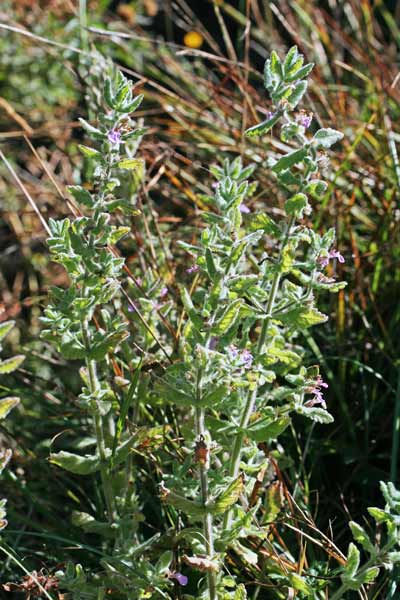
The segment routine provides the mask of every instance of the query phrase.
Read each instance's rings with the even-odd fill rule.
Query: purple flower
[[[266,120],[268,121],[272,119],[276,114],[276,112],[268,111],[267,110],[266,116]]]
[[[192,265],[192,266],[186,269],[186,273],[191,274],[197,272],[199,270],[199,266],[195,264]]]
[[[246,369],[249,369],[251,367],[253,360],[253,356],[249,350],[245,349],[241,352],[239,352],[239,349],[233,344],[228,347],[228,354],[229,358],[233,361],[238,361],[238,366],[242,366]]]
[[[128,312],[136,312],[137,310],[137,309],[134,303],[130,300],[129,303],[128,308]]]
[[[249,350],[247,349],[246,349],[242,352],[241,356],[244,366],[245,369],[250,369],[253,361],[253,356]]]
[[[243,203],[242,202],[239,206],[239,209],[241,213],[246,214],[250,213],[250,209]]]
[[[161,290],[159,296],[161,299],[165,297],[168,293],[168,288],[164,286]]]
[[[304,127],[306,130],[311,125],[312,119],[312,115],[301,115],[298,121],[300,125]]]
[[[114,129],[113,129],[109,131],[108,136],[107,136],[109,141],[114,145],[118,145],[120,143],[121,139],[121,134],[118,130]]]
[[[187,576],[184,575],[179,572],[175,572],[170,574],[170,578],[172,579],[176,579],[176,580],[180,585],[185,586],[187,585],[188,581],[188,580]]]
[[[235,359],[238,357],[239,353],[239,352],[238,348],[234,345],[233,344],[228,347],[228,354],[230,358],[234,360]]]
[[[344,257],[341,254],[338,250],[331,250],[327,255],[323,256],[323,255],[318,257],[317,261],[319,265],[323,268],[324,268],[328,265],[330,260],[334,259],[338,259],[339,263],[344,263],[345,261]]]

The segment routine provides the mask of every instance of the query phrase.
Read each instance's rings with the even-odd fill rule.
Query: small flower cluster
[[[236,366],[244,367],[246,369],[250,369],[252,365],[253,361],[253,356],[249,350],[245,349],[240,353],[239,349],[233,344],[228,347],[228,355],[230,359],[234,362]]]
[[[324,268],[329,265],[330,260],[337,259],[342,265],[345,261],[344,257],[341,254],[338,250],[331,250],[330,252],[325,255],[320,255],[317,260],[318,264],[323,268]]]
[[[329,388],[328,384],[324,381],[319,374],[313,386],[307,388],[307,393],[313,394],[314,396],[310,401],[309,399],[304,405],[308,407],[312,407],[319,403],[326,410],[326,405],[321,388]]]

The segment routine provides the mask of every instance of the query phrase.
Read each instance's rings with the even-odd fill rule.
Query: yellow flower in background
[[[190,48],[192,48],[197,49],[201,47],[204,41],[203,37],[199,32],[195,31],[190,31],[185,34],[183,41],[184,41],[184,45]]]

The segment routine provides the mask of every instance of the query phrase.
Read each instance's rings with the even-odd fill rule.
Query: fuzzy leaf
[[[354,577],[359,567],[360,561],[360,553],[357,547],[351,542],[349,545],[346,564],[344,568],[344,571],[346,579]]]
[[[287,99],[287,100],[290,105],[292,109],[296,107],[304,95],[307,89],[308,84],[306,80],[303,80],[296,84],[293,90]]]
[[[185,287],[181,287],[181,297],[184,308],[193,324],[196,329],[200,331],[203,326],[203,320],[199,314],[197,313],[195,309],[189,293]]]
[[[92,197],[89,191],[80,186],[67,186],[68,191],[72,194],[74,198],[77,202],[86,206],[90,208],[93,206],[94,202]]]
[[[324,128],[316,132],[313,138],[313,140],[318,147],[326,148],[330,148],[333,144],[339,141],[343,138],[343,134],[336,130],[329,128]]]
[[[302,592],[308,596],[312,594],[312,590],[303,577],[296,573],[290,573],[289,578],[290,586],[297,590]]]
[[[306,148],[302,148],[293,151],[279,159],[273,166],[272,169],[275,173],[279,173],[284,170],[288,169],[295,165],[299,163],[307,156],[308,151]]]
[[[109,538],[114,538],[116,534],[116,530],[111,523],[107,522],[100,522],[96,520],[93,516],[85,512],[73,511],[71,519],[74,526],[82,528],[84,532],[91,533],[95,533],[103,536]]]
[[[288,199],[285,203],[285,211],[287,215],[292,215],[299,218],[302,218],[305,209],[309,207],[308,200],[306,195],[302,193],[298,193]]]
[[[357,582],[360,584],[367,584],[371,583],[375,580],[379,573],[379,568],[377,567],[372,567],[367,569],[364,573],[357,577]]]
[[[244,481],[242,474],[229,484],[229,486],[223,491],[219,495],[213,503],[211,508],[211,512],[216,515],[224,514],[232,505],[236,503],[239,497],[244,491]]]
[[[213,327],[212,330],[213,335],[223,335],[235,322],[239,315],[240,308],[243,302],[241,299],[237,299],[230,304],[225,310],[221,317]]]
[[[235,591],[234,600],[247,600],[247,595],[246,590],[243,584],[240,584]]]
[[[326,424],[333,423],[334,419],[332,415],[324,409],[319,407],[309,407],[303,406],[296,411],[302,415],[313,420],[313,421]]]
[[[101,156],[102,156],[100,152],[90,147],[83,145],[79,144],[78,147],[82,153],[83,154],[88,157],[93,158],[101,158]]]
[[[100,459],[97,455],[89,456],[90,455],[82,456],[65,451],[61,451],[59,452],[50,454],[50,462],[66,470],[75,474],[87,475],[88,474],[93,473],[100,469]]]
[[[300,306],[284,312],[275,314],[274,317],[280,321],[285,325],[290,326],[294,328],[301,329],[307,328],[320,323],[327,322],[328,317],[322,313],[317,308],[310,306]]]
[[[0,340],[1,340],[7,336],[7,335],[15,325],[15,321],[9,320],[11,321],[6,321],[0,324]]]
[[[275,439],[287,428],[290,423],[290,417],[282,417],[272,422],[268,419],[262,419],[251,424],[247,429],[247,435],[252,439],[258,442],[263,442],[267,441],[271,439]]]
[[[0,374],[6,374],[10,373],[14,371],[21,365],[25,358],[25,356],[23,355],[17,355],[13,357],[0,362]]]
[[[201,518],[205,516],[207,512],[206,508],[202,504],[188,499],[172,491],[167,488],[161,483],[160,488],[162,501],[163,501],[173,506],[178,510],[182,511],[190,517],[197,518]]]
[[[249,137],[254,137],[262,135],[268,132],[279,120],[281,116],[281,112],[277,112],[270,118],[265,120],[258,124],[247,129],[244,133]]]
[[[124,159],[120,161],[115,165],[115,166],[122,169],[129,170],[141,171],[142,170],[144,165],[144,161],[141,159]]]
[[[353,536],[356,542],[358,542],[365,550],[371,554],[375,554],[375,549],[366,531],[358,524],[353,521],[352,520],[349,524]]]
[[[314,63],[309,63],[296,70],[294,69],[292,70],[290,74],[286,77],[286,81],[288,82],[292,82],[298,80],[303,79],[308,76],[308,75],[312,70],[314,66]]]
[[[0,419],[4,419],[10,412],[14,407],[18,405],[20,401],[19,398],[15,397],[7,397],[0,400]]]

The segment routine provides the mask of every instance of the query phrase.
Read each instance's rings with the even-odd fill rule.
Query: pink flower
[[[239,206],[239,209],[241,213],[246,214],[250,213],[250,209],[243,203],[242,202]]]
[[[186,273],[191,274],[197,272],[199,270],[199,266],[195,264],[190,267],[186,269]]]
[[[314,384],[314,385],[309,388],[307,388],[306,392],[315,395],[312,399],[305,402],[305,407],[312,407],[317,404],[321,404],[322,407],[326,409],[326,405],[321,388],[328,388],[328,384],[322,380],[321,376],[319,374]]]
[[[328,254],[324,256],[324,255],[319,256],[317,260],[318,264],[323,268],[324,268],[328,265],[330,260],[334,259],[338,259],[339,263],[344,263],[345,261],[344,257],[341,254],[338,250],[330,250]]]

